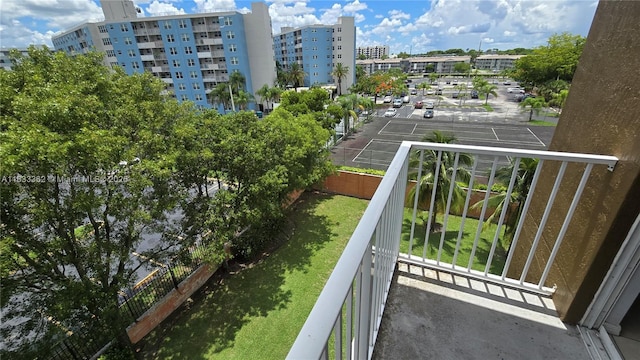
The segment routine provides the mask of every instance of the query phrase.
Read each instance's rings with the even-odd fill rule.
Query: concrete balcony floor
[[[477,280],[405,264],[399,263],[391,288],[377,341],[374,350],[373,359],[379,360],[392,359],[436,359],[440,360],[503,359],[525,360],[530,359],[587,359],[591,358],[576,326],[564,324],[558,317],[551,298]]]

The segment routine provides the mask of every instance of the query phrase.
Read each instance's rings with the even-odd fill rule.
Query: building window
[[[183,73],[179,71],[175,73],[175,77],[178,79],[182,79],[183,77]]]
[[[342,49],[341,45],[338,45],[337,48],[337,50],[342,50]]]
[[[195,66],[195,60],[193,59],[188,59],[187,62],[188,66],[193,67],[191,66]]]
[[[181,29],[187,28],[187,25],[186,20],[182,19],[180,20],[179,21],[179,28],[183,28]]]
[[[184,50],[185,54],[192,54],[192,48],[189,46],[185,47]]]
[[[107,30],[105,26],[104,25],[100,25],[99,27],[98,25],[99,32],[102,33],[107,33]]]
[[[171,43],[172,42],[176,41],[175,40],[173,35],[172,34],[168,34],[166,38],[166,41]]]
[[[124,32],[128,32],[128,28],[126,24],[121,24],[121,31]]]
[[[177,52],[177,48],[173,47],[170,47],[170,53],[171,55],[175,55],[179,52]]]
[[[238,65],[239,63],[239,61],[237,57],[231,57],[230,62],[233,65]]]
[[[338,59],[341,59],[341,55],[343,54],[338,54]]]
[[[133,69],[139,69],[139,65],[138,62],[132,62],[131,64]]]
[[[137,55],[135,50],[133,49],[129,49],[128,52],[129,57],[135,57]]]
[[[183,90],[182,91],[186,90],[186,85],[184,83],[180,83],[178,86],[179,90]]]
[[[118,62],[110,62],[111,67],[114,68],[118,66]]]
[[[196,83],[194,83],[193,82],[192,87],[195,90],[199,90],[200,88],[200,84]]]
[[[113,50],[107,50],[106,53],[107,56],[110,57],[115,57],[115,51]]]
[[[186,94],[182,94],[181,97],[181,101],[187,101],[188,99],[187,95]]]
[[[201,94],[195,94],[195,100],[198,101],[202,101],[203,99]]]
[[[190,71],[190,78],[198,78],[198,73],[195,71]]]
[[[189,34],[182,34],[181,37],[182,41],[189,42],[187,41],[191,41],[190,40]]]
[[[229,26],[233,23],[231,18],[230,17],[226,17],[224,20],[224,24],[225,26]]]
[[[164,21],[163,25],[164,29],[171,29],[172,27],[171,22],[169,21]]]
[[[312,38],[312,42],[317,42],[317,38],[313,37],[315,38]]]
[[[102,39],[103,45],[111,45],[112,43],[111,44],[111,39],[109,38],[104,38]]]
[[[341,32],[341,27],[338,27],[338,32]]]
[[[230,44],[229,47],[229,52],[236,52],[237,50],[237,48],[235,44]]]
[[[131,45],[132,43],[132,39],[129,37],[125,37],[124,39],[124,43],[128,45]]]
[[[339,42],[343,41],[342,40],[340,36],[338,37],[337,38],[338,43]]]
[[[227,39],[234,39],[235,37],[235,35],[233,31],[227,31],[226,35]]]
[[[173,60],[172,63],[174,67],[180,67],[180,63],[179,60]]]

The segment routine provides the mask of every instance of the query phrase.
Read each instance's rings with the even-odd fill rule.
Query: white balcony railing
[[[404,142],[400,147],[291,349],[288,355],[288,359],[370,359],[372,355],[397,260],[431,268],[462,274],[483,280],[544,293],[552,292],[544,284],[594,166],[605,166],[612,171],[618,159],[611,156],[432,143]],[[475,207],[471,202],[473,191],[465,191],[464,206],[455,213],[460,219],[459,229],[452,230],[448,225],[453,207],[456,183],[462,173],[470,174],[469,189],[473,188],[473,182],[486,177],[488,190],[496,182],[499,165],[512,164],[505,197],[509,199],[523,179],[520,163],[525,159],[537,159],[529,189],[507,250],[497,255],[502,230],[510,206],[503,206],[501,212],[489,207],[489,199],[497,194],[487,191]],[[528,245],[518,247],[519,260],[517,266],[512,263],[515,251],[533,196],[538,197],[546,196],[547,202],[538,224],[538,230]],[[440,234],[430,232],[435,225],[429,215],[423,237],[417,236],[418,214],[425,207],[432,214],[437,199],[445,199],[439,203],[444,204]],[[421,186],[416,187],[414,196],[407,197],[408,184],[414,185],[413,179],[421,179],[425,174],[432,184],[446,177],[451,185],[442,189],[430,186],[425,200],[419,202]],[[553,245],[543,251],[536,251],[547,223],[552,218],[564,219]],[[478,251],[484,224],[492,211],[496,211],[494,218],[495,234],[482,240],[489,243],[487,253],[479,256]],[[553,177],[554,184],[551,190],[536,193],[536,187],[544,165],[544,173]],[[568,166],[581,175],[577,186],[561,185]],[[470,217],[472,211],[478,226],[463,236],[464,221]],[[563,196],[572,199],[568,207],[552,206],[560,190]],[[529,274],[534,258],[540,269],[535,275]],[[463,166],[462,158],[471,158],[471,164]],[[409,225],[405,220],[405,212],[412,219]],[[407,249],[407,253],[400,253],[401,244]],[[444,239],[447,232],[450,238]],[[533,276],[537,281],[531,282]]]

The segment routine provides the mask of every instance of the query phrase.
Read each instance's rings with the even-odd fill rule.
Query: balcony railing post
[[[370,322],[371,302],[372,261],[372,248],[370,243],[367,250],[363,257],[361,265],[361,270],[359,276],[359,283],[357,295],[356,314],[357,318],[356,323],[356,349],[355,358],[359,359],[364,358],[368,358]]]

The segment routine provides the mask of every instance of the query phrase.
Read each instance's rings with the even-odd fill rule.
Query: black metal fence
[[[121,312],[127,313],[134,322],[157,303],[161,299],[173,290],[178,288],[179,284],[183,281],[203,264],[205,256],[205,248],[200,246],[192,249],[185,260],[178,260],[161,266],[131,288],[124,289],[121,294],[119,307]],[[102,349],[107,347],[112,339],[104,335],[98,330],[85,329],[75,332],[66,338],[51,349],[49,359],[56,360],[62,360],[71,359],[75,360],[92,358]]]

